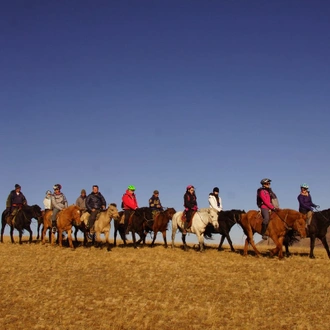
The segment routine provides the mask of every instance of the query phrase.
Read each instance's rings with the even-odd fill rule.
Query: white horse
[[[116,219],[119,218],[118,208],[117,210],[116,204],[112,203],[113,204],[110,204],[107,210],[99,214],[96,221],[95,220],[94,226],[96,245],[101,247],[102,240],[101,239],[100,234],[103,233],[106,239],[107,246],[107,250],[110,251],[110,230],[111,226],[110,224],[112,219]],[[87,226],[90,215],[87,211],[81,217],[81,221],[85,223],[86,227]]]
[[[219,229],[218,217],[218,213],[216,210],[209,208],[201,209],[194,214],[191,227],[186,231],[189,233],[193,233],[197,236],[199,243],[200,251],[202,252],[204,248],[204,232],[206,227],[209,223],[213,225],[215,229]],[[179,211],[174,214],[172,220],[172,248],[174,248],[174,240],[178,227],[182,234],[182,241],[184,245],[184,249],[187,250],[186,238],[186,234],[183,233],[184,226],[184,222],[182,220],[183,211]]]

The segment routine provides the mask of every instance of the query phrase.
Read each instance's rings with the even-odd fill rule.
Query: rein
[[[289,227],[289,226],[286,221],[288,214],[288,212],[286,215],[284,220],[280,215],[279,215],[277,211],[273,211],[280,219],[280,220],[284,222],[285,226],[286,229],[290,230],[293,228]]]
[[[317,213],[321,215],[326,221],[326,222],[330,222],[330,220],[326,217],[323,215],[321,211],[316,210],[316,211],[313,212],[316,213]]]

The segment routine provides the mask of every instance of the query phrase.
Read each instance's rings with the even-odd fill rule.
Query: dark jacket
[[[299,212],[303,212],[310,211],[314,210],[312,208],[316,207],[316,203],[315,205],[312,201],[311,195],[309,193],[308,196],[307,196],[300,194],[299,195],[297,198],[299,202]]]
[[[160,201],[159,197],[157,197],[153,195],[149,200],[149,207],[152,211],[153,210],[163,211],[163,208]]]
[[[197,204],[197,198],[194,192],[192,195],[189,191],[187,191],[184,196],[184,206],[186,210],[186,211],[191,210],[196,210],[198,209]]]
[[[91,212],[93,208],[94,209],[101,209],[103,205],[105,208],[106,206],[106,201],[102,194],[99,192],[95,194],[93,192],[87,196],[86,201],[86,207],[89,212]]]
[[[13,206],[13,204],[19,205],[23,205],[27,204],[27,201],[23,193],[21,192],[20,192],[17,194],[15,190],[12,190],[9,194],[7,198],[6,205],[7,209],[8,208]]]

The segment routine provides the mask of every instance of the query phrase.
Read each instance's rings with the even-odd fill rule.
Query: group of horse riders
[[[257,191],[257,205],[260,209],[263,220],[261,234],[263,239],[268,239],[265,235],[268,225],[271,211],[276,212],[279,207],[277,196],[270,187],[271,179],[265,178],[260,181],[261,186]],[[93,185],[91,193],[87,196],[85,189],[82,189],[80,195],[77,199],[75,204],[79,207],[81,211],[90,213],[89,222],[87,230],[92,229],[99,213],[106,209],[106,200],[99,190],[98,185]],[[43,203],[44,203],[45,211],[52,210],[52,231],[56,233],[56,219],[58,212],[69,206],[65,195],[61,192],[62,186],[56,183],[53,187],[54,192],[47,190]],[[135,193],[135,186],[129,185],[122,197],[122,208],[124,211],[124,222],[127,229],[126,234],[130,231],[131,222],[130,221],[132,213],[138,208],[138,204]],[[15,184],[15,189],[9,193],[6,203],[6,214],[11,221],[22,206],[27,204],[27,200],[22,192],[20,184]],[[198,209],[194,185],[187,185],[184,197],[184,234],[189,227],[194,214]],[[306,220],[307,229],[310,224],[313,209],[320,207],[313,203],[309,190],[309,186],[305,183],[300,186],[300,193],[297,198],[299,203],[299,212],[307,215],[307,222]],[[214,187],[208,198],[209,206],[219,212],[223,209],[218,187]],[[152,196],[149,200],[149,207],[154,213],[163,211],[163,207],[160,201],[159,195],[159,191],[155,190]]]

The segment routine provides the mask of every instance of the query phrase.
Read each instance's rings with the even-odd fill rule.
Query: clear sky
[[[61,184],[70,204],[75,201],[83,187],[90,193],[92,184],[98,184],[107,201],[119,203],[129,183],[135,185],[139,206],[146,206],[153,190],[158,188],[163,205],[181,210],[186,186],[191,183],[195,186],[199,207],[206,207],[208,195],[214,186],[219,187],[225,209],[256,209],[255,195],[261,178],[269,177],[282,207],[297,209],[298,186],[305,181],[309,184],[314,202],[325,208],[329,207],[328,184],[330,180],[329,168],[330,116],[330,2],[321,0],[271,1],[213,1],[209,0],[155,1],[89,1],[85,0],[57,1],[13,1],[2,2],[0,9],[0,58],[1,160],[0,164],[1,182],[0,196],[4,208],[7,194],[19,183],[30,204],[42,204],[45,192],[56,183]],[[242,243],[243,231],[235,225],[232,234],[235,243]]]

